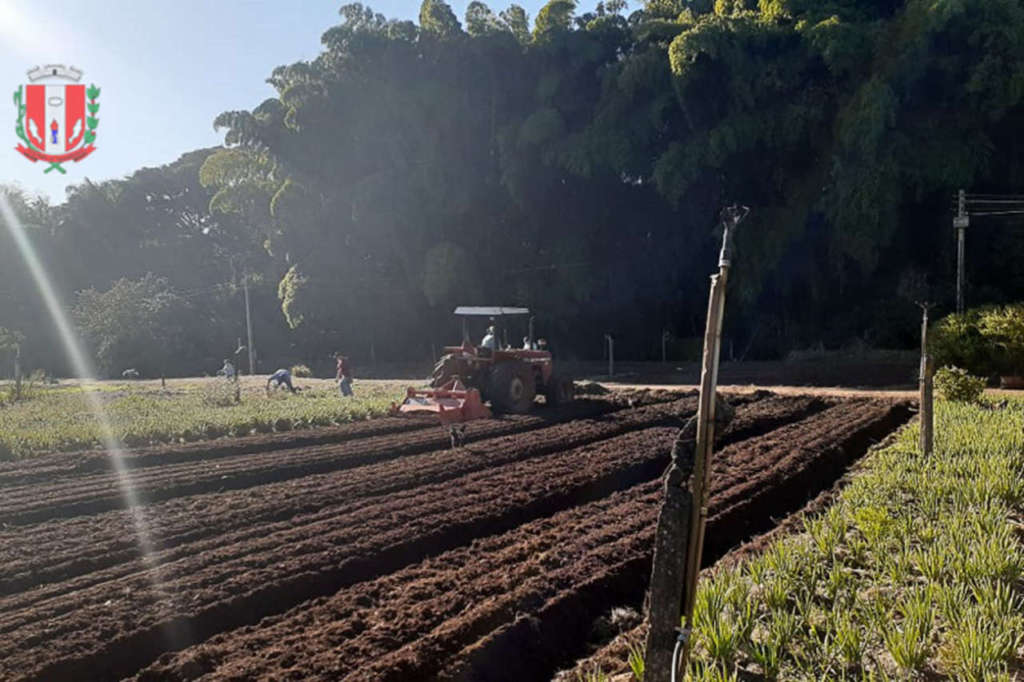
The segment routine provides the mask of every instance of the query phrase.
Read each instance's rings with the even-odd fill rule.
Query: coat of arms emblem
[[[61,65],[47,65],[28,71],[29,84],[20,86],[14,94],[14,101],[17,108],[16,134],[23,141],[15,148],[32,162],[42,161],[49,164],[44,172],[55,170],[66,174],[62,164],[71,161],[78,162],[94,151],[99,108],[100,89],[92,84],[87,87],[79,82],[83,74],[82,70]]]

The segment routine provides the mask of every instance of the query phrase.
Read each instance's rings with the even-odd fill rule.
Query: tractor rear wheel
[[[536,387],[532,369],[523,362],[504,362],[494,366],[491,370],[488,385],[488,396],[495,408],[501,411],[516,413],[525,413],[530,411],[536,394]]]
[[[546,388],[545,393],[547,404],[552,406],[559,405],[570,402],[574,399],[574,394],[575,388],[572,380],[564,377],[552,376]]]

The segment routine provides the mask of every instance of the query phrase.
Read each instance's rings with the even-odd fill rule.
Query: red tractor
[[[513,348],[508,338],[508,318],[528,316],[530,311],[525,308],[485,307],[457,307],[454,313],[463,319],[463,343],[459,346],[445,347],[443,355],[437,363],[430,381],[431,389],[423,390],[409,389],[405,403],[399,408],[400,412],[437,412],[444,423],[491,416],[483,402],[488,400],[498,412],[523,413],[531,411],[536,394],[543,394],[549,406],[573,400],[573,381],[556,373],[551,353],[534,343],[532,317],[529,324],[530,334],[524,338],[523,347]],[[480,345],[474,345],[469,338],[468,321],[472,318],[485,318],[489,324],[487,333]]]

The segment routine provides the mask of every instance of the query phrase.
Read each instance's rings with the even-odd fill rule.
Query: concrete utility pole
[[[657,525],[650,591],[649,631],[645,649],[645,682],[674,682],[680,669],[684,668],[689,648],[695,595],[701,562],[708,511],[711,453],[713,449],[717,398],[716,394],[726,288],[731,262],[733,233],[749,211],[746,207],[732,206],[722,212],[723,240],[718,273],[712,276],[705,336],[700,395],[697,414],[681,431],[673,448],[672,461],[664,480],[664,499]],[[729,420],[731,410],[723,405],[724,414],[718,415],[722,422]]]
[[[248,275],[246,272],[243,276],[243,283],[246,314],[247,338],[247,344],[249,368],[250,377],[255,374],[255,355],[253,341],[253,334],[248,279]]]
[[[969,224],[969,217],[966,210],[966,191],[961,189],[958,193],[958,203],[957,214],[953,220],[953,225],[957,232],[957,268],[956,291],[956,308],[958,314],[963,314],[965,310],[964,294],[965,274],[964,270],[965,264],[965,232]]]

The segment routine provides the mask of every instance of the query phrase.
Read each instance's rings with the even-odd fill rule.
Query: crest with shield
[[[93,152],[98,120],[100,89],[92,84],[87,87],[79,82],[83,74],[82,70],[61,65],[48,65],[28,71],[29,84],[21,86],[13,93],[17,112],[16,132],[22,143],[15,148],[32,162],[42,161],[49,164],[44,172],[55,170],[66,174],[62,164],[71,161],[78,162]]]

